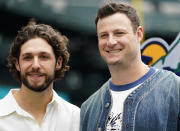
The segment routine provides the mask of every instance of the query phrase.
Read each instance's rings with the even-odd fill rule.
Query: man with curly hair
[[[22,83],[21,88],[19,89],[12,89],[0,102],[0,131],[79,131],[80,111],[78,107],[67,102],[57,95],[57,94],[53,89],[53,83],[54,81],[63,77],[65,72],[69,70],[69,66],[67,65],[69,58],[69,53],[67,49],[68,41],[67,37],[62,35],[57,31],[48,25],[32,23],[22,28],[19,32],[10,48],[8,59],[8,65],[13,75],[16,79]]]

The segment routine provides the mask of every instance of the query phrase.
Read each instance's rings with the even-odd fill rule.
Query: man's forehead
[[[29,53],[52,53],[53,51],[52,47],[51,46],[51,45],[41,38],[34,38],[36,39],[31,39],[24,43],[21,48],[21,52],[22,54]]]
[[[41,52],[23,52],[20,54],[24,56],[25,55],[41,55],[46,54],[47,55],[51,55],[51,53],[50,52],[46,52],[42,51],[43,52],[39,51]]]

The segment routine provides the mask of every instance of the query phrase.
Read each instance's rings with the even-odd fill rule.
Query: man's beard
[[[24,85],[29,89],[36,92],[41,92],[47,89],[52,82],[53,82],[55,78],[54,74],[55,74],[54,72],[53,74],[48,76],[47,74],[45,75],[44,73],[45,78],[45,82],[42,84],[38,86],[32,86],[34,85],[30,83],[27,78],[28,74],[27,72],[25,75],[22,75],[21,73],[21,80]]]

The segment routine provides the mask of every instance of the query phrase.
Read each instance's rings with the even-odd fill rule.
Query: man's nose
[[[39,59],[36,57],[33,59],[32,67],[35,69],[40,67]]]
[[[107,42],[108,45],[113,45],[117,44],[117,41],[116,40],[113,36],[109,36],[109,38]]]

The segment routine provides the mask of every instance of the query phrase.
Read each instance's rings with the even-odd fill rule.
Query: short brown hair
[[[18,30],[18,33],[9,49],[9,54],[7,59],[8,61],[8,66],[11,73],[12,71],[14,78],[20,81],[21,81],[20,74],[19,70],[18,72],[15,66],[15,61],[16,59],[19,60],[20,53],[21,49],[21,47],[24,43],[30,39],[37,38],[37,37],[42,38],[48,42],[48,43],[53,49],[56,59],[56,61],[58,57],[61,56],[63,60],[61,69],[56,71],[55,74],[55,79],[61,78],[63,77],[65,72],[69,70],[69,66],[66,64],[68,63],[70,54],[69,53],[67,48],[68,42],[68,38],[65,36],[61,35],[61,33],[54,29],[50,26],[45,24],[37,24],[33,22],[31,22],[31,23],[24,27],[23,26],[19,32]]]
[[[129,5],[124,3],[111,2],[107,4],[106,4],[99,9],[96,16],[95,21],[96,26],[97,24],[99,19],[101,19],[114,14],[117,13],[122,13],[126,15],[130,20],[133,28],[133,30],[135,33],[137,29],[140,25],[140,20],[138,15],[136,11],[133,7]]]

